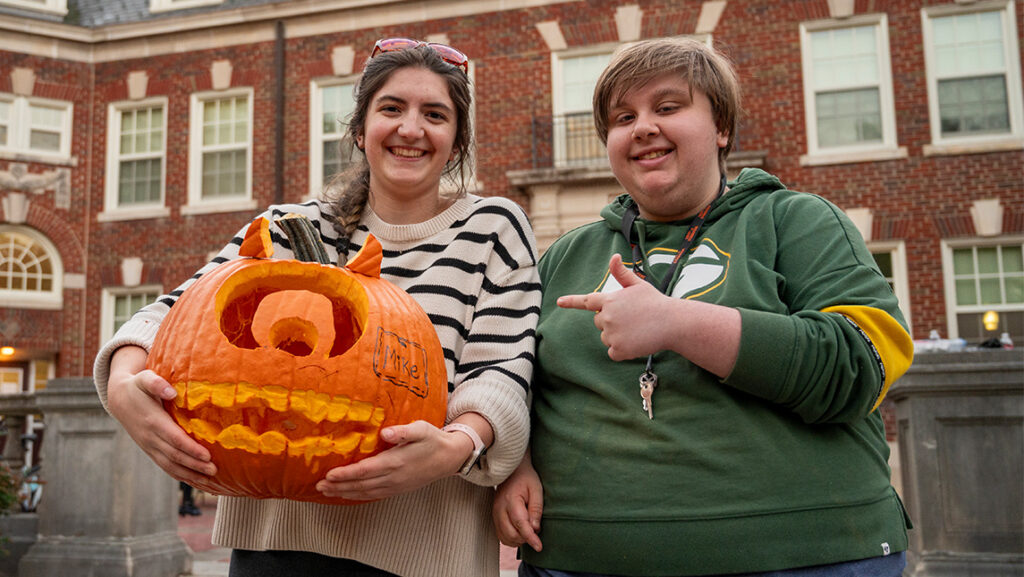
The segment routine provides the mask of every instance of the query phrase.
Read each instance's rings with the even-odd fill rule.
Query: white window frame
[[[135,287],[107,287],[102,290],[100,329],[100,342],[108,342],[114,335],[114,322],[115,302],[118,297],[125,297],[142,294],[154,294],[158,297],[165,293],[160,285],[140,285]]]
[[[582,112],[577,110],[570,111],[566,110],[564,83],[564,61],[572,59],[601,55],[607,55],[611,57],[622,45],[618,43],[606,43],[566,50],[551,53],[552,105],[552,163],[555,168],[574,166],[566,157],[567,153],[564,129],[560,130],[555,125],[555,119],[573,113]]]
[[[150,13],[156,13],[187,9],[192,8],[206,6],[223,4],[224,0],[150,0]]]
[[[169,216],[170,210],[166,205],[166,178],[168,100],[165,96],[136,101],[111,103],[108,107],[106,167],[104,212],[98,214],[98,221],[107,221],[164,217]],[[162,150],[160,154],[161,166],[160,197],[158,202],[121,206],[119,202],[120,146],[121,118],[122,112],[157,107],[163,108],[163,137]]]
[[[1019,54],[1019,44],[1014,3],[1008,0],[991,0],[964,4],[949,4],[922,8],[921,12],[928,100],[929,117],[932,143],[924,145],[924,155],[958,154],[1020,149],[1024,148],[1024,108],[1021,84],[1021,66]],[[938,80],[935,68],[933,18],[980,12],[1000,12],[1003,29],[1005,73],[1010,131],[1004,134],[980,135],[942,136],[938,96]]]
[[[947,331],[950,338],[959,338],[959,331],[957,317],[957,313],[977,313],[992,310],[997,312],[1012,311],[1020,311],[1022,307],[1014,304],[957,306],[953,264],[953,250],[958,249],[976,247],[983,247],[1024,243],[1024,235],[1006,235],[996,237],[986,238],[974,237],[962,239],[950,239],[941,241],[943,279],[947,322]]]
[[[909,278],[906,257],[905,240],[890,240],[886,241],[873,241],[866,243],[870,253],[888,253],[892,261],[892,279],[894,287],[894,293],[898,300],[900,308],[912,335],[912,322],[911,305],[909,289]]]
[[[66,15],[68,11],[67,6],[67,0],[45,0],[42,4],[38,2],[32,2],[25,0],[0,0],[0,5],[4,5],[13,7],[59,15]]]
[[[184,215],[253,210],[257,208],[257,203],[252,197],[254,133],[254,91],[250,86],[220,91],[210,91],[192,94],[190,108],[189,173],[188,204],[180,210]],[[248,108],[246,156],[246,184],[244,194],[236,197],[226,198],[202,199],[203,152],[203,106],[206,102],[237,97],[244,97],[248,99]]]
[[[823,20],[800,23],[803,86],[807,148],[807,154],[800,157],[800,165],[807,166],[887,160],[908,157],[907,148],[898,146],[897,137],[887,18],[886,14],[864,14],[840,20]],[[881,142],[877,142],[823,148],[819,145],[818,136],[815,83],[813,72],[813,54],[811,48],[811,35],[816,32],[861,27],[874,27],[876,31],[876,43],[878,75],[878,87],[882,136]]]
[[[4,308],[17,308],[51,310],[58,310],[62,308],[63,302],[64,271],[61,257],[56,247],[47,237],[33,229],[24,226],[0,224],[0,233],[12,232],[27,236],[43,248],[50,260],[52,267],[52,279],[51,290],[46,292],[38,291],[24,291],[4,289],[0,289],[0,311]]]
[[[34,97],[28,97],[5,93],[0,93],[0,100],[10,103],[10,117],[6,120],[7,132],[7,143],[0,143],[0,153],[15,155],[20,159],[24,157],[42,162],[52,162],[65,163],[70,160],[74,106],[72,102]],[[60,135],[60,149],[55,152],[30,148],[31,118],[31,106],[46,107],[60,109],[64,113],[61,124],[58,128]]]
[[[324,159],[323,154],[323,143],[325,138],[322,122],[324,89],[344,85],[356,85],[360,78],[359,74],[350,76],[323,78],[310,80],[310,117],[309,194],[307,199],[319,197],[326,183],[323,168]],[[342,136],[334,141],[344,139],[344,132]],[[337,119],[340,123],[346,119]]]

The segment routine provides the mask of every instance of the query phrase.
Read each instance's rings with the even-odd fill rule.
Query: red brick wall
[[[210,66],[215,60],[228,59],[233,67],[232,86],[253,86],[255,130],[252,179],[254,196],[261,208],[274,200],[274,91],[273,42],[94,64],[74,63],[0,51],[0,91],[9,92],[12,67],[30,67],[37,73],[36,94],[74,101],[72,210],[54,208],[52,192],[33,196],[28,224],[44,232],[60,249],[66,271],[87,274],[88,290],[66,290],[64,311],[3,310],[3,315],[39,329],[14,345],[59,348],[58,376],[88,375],[99,340],[101,288],[120,284],[119,264],[124,257],[141,256],[146,264],[144,282],[157,282],[168,291],[189,275],[232,234],[252,217],[251,212],[182,216],[180,208],[187,203],[188,123],[191,93],[210,89]],[[1005,230],[1024,233],[1024,151],[925,157],[922,149],[930,140],[920,14],[921,5],[941,2],[858,0],[857,13],[887,13],[895,95],[898,144],[907,148],[908,159],[803,168],[798,159],[807,152],[800,59],[799,22],[828,17],[827,0],[746,0],[729,2],[714,35],[715,43],[734,59],[745,89],[744,114],[739,139],[740,150],[767,150],[765,167],[795,189],[821,194],[845,208],[868,207],[874,211],[876,238],[906,240],[915,338],[924,338],[930,329],[946,327],[940,264],[940,239],[974,234],[968,213],[972,200],[999,197],[1007,211]],[[286,40],[285,201],[296,201],[308,193],[309,80],[331,74],[331,50],[338,45],[354,45],[357,69],[378,37],[444,34],[474,61],[477,96],[478,178],[485,186],[484,194],[504,194],[527,206],[526,193],[509,185],[506,172],[531,168],[531,123],[534,116],[551,115],[550,54],[535,26],[540,21],[558,20],[570,48],[618,41],[614,19],[616,7],[633,1],[564,2],[564,4]],[[170,217],[134,221],[98,222],[103,206],[108,103],[127,99],[127,74],[144,69],[149,76],[148,95],[168,97],[166,196]],[[700,1],[642,1],[644,37],[693,33],[700,11]],[[1024,29],[1024,0],[1015,1],[1018,34]],[[54,167],[29,163],[32,173]],[[0,171],[11,163],[0,159]]]

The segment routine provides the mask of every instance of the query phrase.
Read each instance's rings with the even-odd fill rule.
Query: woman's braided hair
[[[348,241],[357,228],[370,194],[370,167],[363,151],[356,146],[357,138],[363,134],[371,100],[396,70],[408,67],[424,68],[437,74],[446,81],[456,112],[456,134],[453,148],[454,158],[446,164],[442,176],[454,182],[456,197],[464,196],[468,169],[465,161],[471,156],[472,130],[470,115],[472,96],[468,77],[461,69],[446,62],[430,47],[422,45],[412,49],[381,53],[366,62],[362,76],[355,90],[356,107],[348,121],[346,133],[338,149],[342,159],[358,157],[352,167],[332,178],[323,193],[324,198],[333,208],[333,223],[340,236],[338,249],[340,266],[348,257]]]

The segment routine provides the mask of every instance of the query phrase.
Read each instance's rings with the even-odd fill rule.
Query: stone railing
[[[17,564],[18,577],[138,577],[172,577],[192,571],[192,552],[177,533],[176,513],[178,484],[155,465],[135,444],[118,423],[103,410],[90,378],[51,379],[46,388],[35,393],[0,397],[0,415],[44,414],[46,425],[41,457],[45,490],[38,511],[38,533]]]
[[[895,404],[904,500],[915,527],[911,532],[906,576],[1024,577],[1024,349],[951,353],[926,353],[917,355],[910,370],[892,386],[888,396]]]

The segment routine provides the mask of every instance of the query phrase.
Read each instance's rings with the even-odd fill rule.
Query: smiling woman
[[[431,577],[439,575],[499,576],[499,551],[494,526],[487,518],[496,485],[509,475],[525,453],[529,427],[527,405],[540,296],[533,234],[522,208],[508,199],[465,194],[463,164],[471,148],[469,79],[455,49],[413,41],[388,43],[366,60],[346,136],[356,148],[354,166],[331,183],[327,200],[272,206],[260,216],[272,224],[241,230],[212,261],[176,289],[135,314],[100,351],[94,369],[99,397],[145,452],[172,477],[219,495],[213,543],[232,548],[231,576],[319,574]],[[316,262],[297,262],[300,247],[281,218],[290,212],[309,218],[308,229],[324,247]],[[166,359],[153,342],[162,325],[185,322],[185,330],[172,331],[160,342],[183,351]],[[228,487],[221,474],[249,489],[285,484],[288,489],[255,494]],[[422,321],[401,320],[407,300],[423,309]],[[447,414],[429,409],[432,394],[447,400]],[[459,192],[442,196],[439,183],[450,177]],[[204,285],[206,297],[194,301],[189,291]],[[405,292],[404,299],[389,293],[385,281]],[[335,385],[340,381],[356,383],[350,391]],[[428,405],[417,417],[415,406]]]

